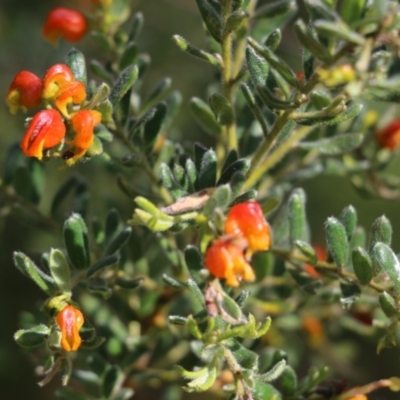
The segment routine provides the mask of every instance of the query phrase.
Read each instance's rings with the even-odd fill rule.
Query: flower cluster
[[[67,305],[57,314],[56,321],[61,331],[61,347],[66,351],[76,351],[80,347],[82,340],[80,336],[79,331],[84,323],[84,318],[82,312],[73,306],[71,305]]]
[[[56,64],[47,71],[42,79],[28,71],[22,71],[17,74],[11,84],[6,100],[12,113],[16,113],[19,108],[25,111],[29,108],[34,108],[43,103],[47,108],[38,112],[31,120],[21,144],[22,151],[26,156],[42,159],[45,151],[57,147],[65,142],[72,147],[63,153],[63,158],[68,160],[69,165],[74,163],[85,154],[92,145],[94,139],[93,128],[101,122],[101,115],[98,111],[82,109],[86,98],[86,92],[85,85],[81,82],[76,80],[70,68],[64,64]],[[71,132],[72,140],[64,140],[67,132]]]
[[[248,201],[236,205],[232,207],[227,216],[224,227],[224,231],[225,235],[212,242],[205,255],[205,264],[208,270],[215,276],[226,280],[227,285],[238,287],[240,280],[249,281],[253,281],[255,278],[254,272],[249,263],[253,252],[268,250],[271,243],[271,232],[270,227],[265,219],[260,205],[254,201]]]

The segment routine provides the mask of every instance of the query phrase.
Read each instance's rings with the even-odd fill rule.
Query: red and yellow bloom
[[[247,245],[247,241],[242,238],[229,237],[227,236],[214,241],[208,249],[206,253],[204,263],[210,273],[216,277],[226,279],[226,285],[237,287],[241,280],[248,281],[252,281],[256,278],[254,272],[250,265],[245,258],[243,251]]]
[[[83,14],[75,10],[59,7],[52,10],[48,15],[44,24],[42,32],[44,37],[53,45],[57,45],[59,38],[63,39],[70,42],[76,42],[82,39],[87,31],[87,21]]]
[[[73,155],[70,159],[72,160],[67,163],[72,164],[82,157],[86,152],[92,145],[94,140],[93,128],[101,122],[101,114],[94,110],[82,110],[74,114],[71,120],[72,127],[75,132],[75,136],[73,140],[67,143],[73,147],[72,151]]]
[[[233,206],[228,213],[225,223],[225,234],[243,237],[247,240],[249,252],[268,250],[271,244],[271,233],[269,225],[265,219],[260,204],[254,201],[247,201]]]
[[[80,328],[84,325],[84,318],[82,312],[71,305],[67,305],[59,312],[56,318],[56,321],[61,331],[61,347],[66,351],[76,351],[80,347],[82,340],[79,333]]]
[[[30,71],[20,71],[14,78],[10,86],[6,99],[8,105],[12,114],[15,114],[20,107],[25,113],[27,108],[35,108],[40,104],[42,97],[42,80]]]
[[[30,157],[35,157],[41,160],[43,156],[43,150],[51,148],[59,144],[65,136],[66,132],[66,128],[63,120],[59,112],[53,109],[43,110],[39,112],[34,116],[29,125],[21,144],[21,148],[24,154]]]
[[[65,86],[72,82],[74,82],[75,78],[71,70],[67,65],[63,64],[56,64],[48,69],[43,78],[43,91],[42,95],[45,100],[54,100],[58,96]]]
[[[59,93],[55,99],[54,102],[55,105],[62,114],[67,117],[69,116],[68,109],[69,104],[80,104],[84,102],[86,98],[86,91],[85,87],[83,83],[78,81],[74,81],[76,82],[71,82],[65,85],[63,88],[59,90]]]

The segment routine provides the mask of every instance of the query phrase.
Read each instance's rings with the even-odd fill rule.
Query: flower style
[[[54,102],[55,105],[64,116],[68,117],[69,115],[67,108],[71,104],[80,104],[84,102],[86,98],[86,91],[85,87],[83,83],[78,81],[74,81],[76,82],[71,82],[63,86],[63,88],[59,90],[58,94]]]
[[[64,64],[56,64],[47,70],[47,71],[43,78],[43,90],[42,95],[45,100],[53,100],[59,95],[63,88],[70,83],[75,81],[75,78],[72,72],[68,66]]]
[[[376,139],[381,147],[386,148],[390,150],[394,150],[399,147],[400,143],[400,119],[395,119],[389,124],[380,130],[376,132]]]
[[[76,133],[74,139],[68,143],[73,147],[72,153],[73,153],[72,157],[69,157],[68,164],[72,165],[74,163],[85,154],[88,149],[93,145],[94,137],[93,128],[101,122],[101,115],[99,112],[92,110],[82,110],[74,114],[71,120],[71,124],[73,129]]]
[[[229,212],[225,222],[225,232],[227,235],[231,235],[244,237],[247,241],[250,252],[268,250],[271,244],[271,231],[269,225],[265,219],[260,205],[254,201],[247,201],[233,206]]]
[[[87,21],[83,14],[75,10],[60,7],[58,8],[54,8],[48,15],[44,24],[42,32],[44,37],[53,45],[57,45],[59,37],[70,42],[76,42],[82,39],[87,30]]]
[[[79,334],[79,329],[83,326],[84,322],[84,318],[82,312],[71,305],[67,305],[59,312],[56,318],[57,323],[60,328],[61,332],[61,347],[66,351],[76,351],[80,347],[82,340]]]
[[[240,280],[248,281],[252,281],[256,278],[254,272],[246,260],[243,251],[247,245],[247,241],[242,238],[223,237],[214,241],[208,249],[206,253],[204,262],[206,267],[210,272],[213,275],[218,278],[222,278],[226,279],[226,284],[235,287],[239,286]]]
[[[16,114],[16,113],[20,107],[25,113],[28,108],[35,108],[40,104],[42,96],[42,83],[41,79],[30,71],[20,71],[14,78],[10,86],[6,99],[8,105],[12,114]]]
[[[60,113],[56,110],[50,109],[48,110],[43,110],[35,114],[29,125],[24,137],[21,143],[21,147],[24,154],[30,157],[35,157],[41,160],[43,156],[43,150],[54,147],[62,141],[66,133],[66,128]]]

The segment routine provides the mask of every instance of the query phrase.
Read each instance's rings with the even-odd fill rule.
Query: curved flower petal
[[[35,108],[40,104],[42,96],[42,83],[41,79],[30,71],[20,71],[14,78],[10,86],[6,99],[8,105],[12,114],[15,114],[20,107],[24,112],[28,108]]]
[[[75,81],[75,78],[71,70],[67,65],[63,64],[57,64],[49,68],[43,78],[43,91],[42,95],[44,99],[49,100],[53,100],[59,93],[67,84]]]
[[[83,14],[75,10],[59,7],[49,12],[43,27],[43,35],[48,41],[54,45],[57,45],[59,37],[70,42],[76,42],[82,39],[87,30],[87,21]]]
[[[271,242],[271,231],[269,225],[265,219],[260,205],[254,201],[247,201],[233,206],[227,216],[225,223],[225,233],[229,235],[242,236],[248,241],[250,252],[266,250],[270,248]]]
[[[35,157],[41,160],[43,156],[43,150],[46,149],[51,148],[59,144],[65,136],[66,128],[63,120],[59,112],[53,109],[48,110],[42,110],[35,115],[30,123],[23,139],[21,143],[21,147],[24,154],[31,157]]]
[[[66,84],[59,90],[54,102],[55,105],[64,116],[70,116],[67,109],[68,105],[73,104],[80,104],[84,102],[86,98],[86,91],[85,87],[83,83],[78,81],[74,81],[76,82],[71,82]]]
[[[57,323],[59,326],[62,334],[61,337],[61,347],[66,351],[76,351],[80,347],[82,340],[79,334],[79,329],[83,326],[84,318],[82,312],[71,305],[67,305],[59,312],[56,318]]]

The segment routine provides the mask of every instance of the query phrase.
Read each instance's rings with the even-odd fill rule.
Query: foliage
[[[35,321],[25,319],[15,335],[16,343],[37,353],[44,365],[41,386],[60,373],[63,387],[56,392],[59,399],[128,399],[146,387],[164,385],[167,398],[180,398],[179,384],[188,392],[209,391],[217,396],[237,400],[366,399],[369,392],[384,387],[400,391],[400,378],[392,377],[349,389],[341,382],[332,384],[327,366],[311,366],[306,377],[297,372],[306,346],[312,351],[335,348],[335,335],[327,331],[335,324],[377,341],[377,352],[396,345],[400,311],[400,261],[391,246],[392,226],[385,216],[377,218],[369,232],[357,222],[357,210],[349,204],[340,215],[327,217],[325,225],[326,250],[313,247],[306,211],[307,193],[298,185],[317,175],[346,175],[362,196],[392,200],[399,198],[400,180],[386,170],[400,144],[398,120],[382,128],[375,112],[378,103],[397,103],[400,97],[398,64],[400,8],[397,2],[386,0],[367,1],[304,0],[308,15],[300,17],[296,0],[279,0],[259,6],[256,0],[195,0],[207,35],[207,49],[200,49],[178,34],[172,37],[178,49],[210,65],[220,81],[210,83],[208,100],[193,96],[188,105],[193,118],[216,143],[211,149],[198,142],[187,146],[171,140],[169,132],[183,100],[168,77],[161,80],[148,97],[141,96],[141,86],[150,63],[149,56],[138,49],[144,17],[131,9],[128,0],[97,0],[88,18],[91,37],[108,57],[108,61],[89,60],[75,47],[67,54],[61,71],[53,65],[41,80],[32,74],[12,83],[7,99],[11,110],[43,107],[29,122],[22,146],[12,146],[7,153],[1,190],[6,201],[27,211],[26,218],[63,238],[64,247],[48,249],[37,262],[22,251],[14,251],[14,265],[47,295]],[[82,161],[95,163],[96,179],[111,173],[129,203],[133,200],[132,217],[124,222],[117,208],[111,208],[104,222],[90,215],[87,195],[91,185],[76,174],[61,184],[52,199],[49,215],[42,212],[44,165],[69,167]],[[302,69],[296,72],[278,53],[284,27],[290,23],[302,48]],[[258,226],[241,209],[236,228],[226,229],[236,205],[257,209]],[[135,168],[146,178],[146,185],[139,188],[133,186],[132,172]],[[33,104],[23,97],[33,80],[36,86]],[[56,115],[58,131],[53,123],[40,123],[40,115]],[[267,244],[253,249],[251,234],[261,241],[261,228]],[[86,34],[86,22],[79,16],[83,29],[78,36]],[[68,384],[71,379],[80,382],[79,390]],[[70,41],[69,33],[61,29],[60,37]]]

